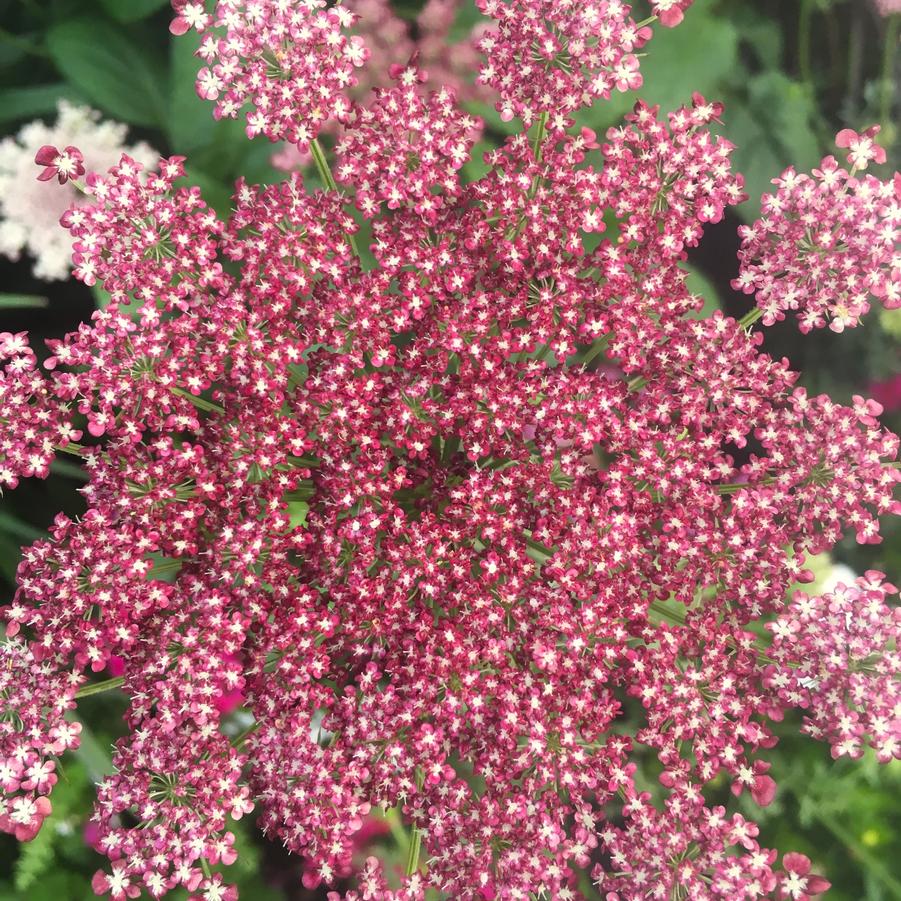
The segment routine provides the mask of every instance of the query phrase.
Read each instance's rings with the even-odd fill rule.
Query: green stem
[[[412,876],[419,868],[419,859],[421,851],[421,833],[417,827],[413,825],[411,835],[405,872],[407,876]]]
[[[798,57],[800,76],[809,89],[812,97],[815,95],[811,64],[811,31],[815,0],[801,0],[798,43]]]
[[[399,849],[409,849],[409,836],[404,828],[398,808],[392,808],[386,811],[386,820],[389,826],[392,836],[397,844]]]
[[[317,170],[322,180],[328,189],[332,191],[338,192],[339,188],[329,165],[323,149],[317,138],[313,140],[310,145],[310,150]],[[346,237],[353,253],[359,258],[360,254],[354,235],[350,233],[346,233]]]
[[[75,698],[78,699],[115,690],[121,687],[124,682],[124,678],[120,676],[103,681],[91,684],[80,689],[75,693]]]
[[[839,825],[835,818],[813,810],[817,818],[827,830],[867,867],[871,874],[877,878],[886,888],[890,889],[893,897],[901,898],[901,882],[894,877],[879,857],[872,853],[843,826]]]
[[[16,294],[0,294],[0,309],[46,308],[49,303],[48,298],[40,295]]]
[[[54,445],[54,449],[58,452],[66,453],[81,458],[83,458],[88,455],[89,449],[83,445],[74,442],[70,442],[65,445]]]
[[[537,163],[541,164],[542,158],[543,145],[547,132],[547,124],[549,116],[548,112],[541,112],[538,118],[536,131],[532,146],[533,154]],[[537,194],[542,184],[543,180],[539,173],[534,178],[530,187],[528,195],[529,199],[534,198]]]
[[[755,307],[744,315],[740,321],[739,319],[739,325],[743,328],[748,328],[757,322],[763,315],[763,310],[758,307]]]
[[[407,876],[411,876],[418,871],[422,839],[421,832],[414,823],[411,827],[410,842],[409,846],[405,872]],[[421,792],[425,781],[423,771],[418,767],[416,767],[414,778],[417,791]]]
[[[541,161],[541,150],[546,134],[546,128],[549,116],[546,111],[539,114],[537,122],[537,128],[533,144],[533,153],[537,161]]]
[[[171,387],[171,392],[187,400],[191,403],[199,410],[208,412],[225,413],[224,408],[216,404],[201,397],[195,395],[184,389],[176,387]]]
[[[631,392],[639,390],[648,384],[648,379],[642,376],[630,380],[627,384],[628,391]]]
[[[231,742],[232,746],[236,749],[240,749],[247,737],[257,731],[260,725],[260,721],[255,721],[235,737]]]
[[[851,12],[852,17],[848,44],[845,106],[848,119],[853,122],[857,119],[858,102],[861,92],[861,84],[865,38],[864,29],[864,10],[860,4],[853,4]]]
[[[337,192],[339,189],[328,163],[323,149],[318,139],[314,139],[310,146],[312,156],[318,172],[324,183],[328,189]]]
[[[880,96],[880,122],[884,132],[891,123],[891,111],[895,85],[894,74],[896,49],[899,39],[899,27],[901,27],[901,15],[897,14],[889,16],[885,39]]]

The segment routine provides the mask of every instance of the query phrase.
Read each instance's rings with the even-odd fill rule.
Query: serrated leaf
[[[14,871],[14,885],[17,891],[26,892],[37,883],[52,865],[54,857],[54,846],[57,833],[48,820],[32,841],[20,844]]]
[[[111,116],[128,123],[151,126],[165,124],[164,74],[160,72],[152,56],[123,29],[109,22],[93,18],[71,20],[54,26],[47,32],[47,47],[56,66],[87,97]]]

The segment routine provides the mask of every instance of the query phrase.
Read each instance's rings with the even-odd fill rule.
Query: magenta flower
[[[189,30],[194,29],[201,33],[210,25],[211,17],[205,11],[206,4],[201,0],[172,0],[173,9],[177,15],[170,24],[170,31],[173,35],[180,36],[186,34]]]
[[[827,880],[820,876],[811,874],[811,861],[805,855],[793,852],[785,855],[783,861],[785,872],[782,876],[780,884],[780,893],[781,897],[798,901],[806,901],[827,891],[832,886]]]
[[[653,10],[661,24],[667,27],[674,27],[683,21],[685,12],[695,0],[654,0],[653,5]]]
[[[35,157],[35,163],[45,168],[38,176],[38,181],[47,181],[55,177],[61,185],[72,179],[79,178],[85,171],[83,154],[76,147],[68,146],[61,152],[48,144],[39,149]]]
[[[877,124],[860,134],[850,129],[845,129],[839,132],[836,138],[836,146],[849,149],[848,162],[856,169],[865,170],[871,161],[880,164],[886,163],[886,150],[876,143],[875,139],[881,129]]]
[[[18,841],[27,842],[33,840],[39,831],[45,818],[52,814],[52,806],[50,800],[45,796],[32,797],[26,796],[19,796],[0,813],[0,831],[11,833]]]

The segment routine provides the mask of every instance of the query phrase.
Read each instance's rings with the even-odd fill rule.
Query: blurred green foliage
[[[733,235],[723,245],[705,246],[689,261],[691,289],[707,297],[708,310],[737,303],[727,288],[734,264],[734,226],[757,217],[760,196],[787,165],[809,170],[830,148],[831,138],[839,128],[882,123],[890,156],[897,160],[897,21],[881,21],[863,0],[697,0],[681,28],[658,31],[641,65],[645,83],[639,95],[669,111],[690,100],[693,91],[727,103],[722,132],[736,145],[735,166],[745,174],[750,199],[724,227]],[[277,180],[268,142],[245,140],[242,122],[216,121],[194,92],[196,34],[173,41],[168,34],[169,0],[0,0],[0,132],[11,134],[32,118],[53,116],[60,97],[90,104],[107,116],[130,124],[133,138],[145,138],[162,152],[188,155],[188,175],[218,212],[228,212],[233,181],[242,174],[251,182]],[[735,803],[743,813],[761,824],[763,844],[807,853],[833,882],[834,901],[885,901],[901,897],[901,761],[881,768],[870,755],[859,761],[831,761],[827,748],[799,736],[797,719],[780,724],[781,743],[770,755],[780,789],[775,804],[762,811],[745,796]],[[62,762],[62,777],[53,794],[54,815],[33,843],[20,847],[7,836],[0,837],[0,901],[78,901],[94,897],[89,878],[103,860],[84,842],[95,782],[110,770],[109,749],[122,730],[123,701],[105,695],[85,700],[79,711],[86,724],[81,751]],[[841,399],[865,388],[868,382],[897,372],[901,314],[883,314],[852,335],[800,337],[792,327],[767,338],[772,353],[787,353],[814,390],[831,390]],[[20,545],[38,538],[60,509],[75,516],[83,509],[76,490],[84,476],[73,463],[58,461],[48,482],[23,484],[0,505],[0,578],[5,596],[12,590]],[[233,870],[244,898],[260,901],[315,897],[299,887],[299,864],[259,838],[247,820],[235,824],[240,857]],[[901,574],[901,531],[895,528],[882,548],[862,551],[845,542],[836,553],[857,570],[873,565]],[[12,309],[41,306],[43,286],[29,280],[27,260],[17,271],[21,282],[0,298],[4,329]],[[578,115],[578,123],[601,134],[631,108],[635,96],[618,95]],[[490,129],[466,173],[475,178],[484,168],[478,153],[512,130],[486,103],[472,108],[486,119]],[[72,299],[94,301],[80,285],[49,291],[53,313]],[[27,323],[37,335],[75,327],[41,311]],[[473,4],[462,9],[452,37],[461,39],[480,18]],[[385,855],[401,866],[405,838],[379,837]],[[395,7],[404,18],[414,19],[420,0],[396,0]],[[293,514],[301,523],[307,506],[299,503]],[[721,790],[717,803],[730,803],[726,784]]]

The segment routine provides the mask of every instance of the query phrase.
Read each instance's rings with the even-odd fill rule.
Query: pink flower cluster
[[[238,182],[229,221],[220,221],[194,189],[176,186],[183,160],[171,157],[147,174],[130,158],[84,181],[89,203],[67,214],[80,280],[104,284],[114,302],[52,348],[46,377],[18,338],[4,338],[16,417],[3,413],[0,445],[13,475],[45,475],[50,453],[73,439],[71,418],[84,417],[93,445],[69,447],[85,462],[87,511],[77,522],[60,515],[48,536],[24,551],[15,599],[4,611],[14,666],[0,673],[1,828],[31,838],[48,812],[52,772],[43,762],[78,741],[66,714],[91,673],[123,660],[128,726],[94,808],[96,844],[110,860],[93,885],[116,901],[186,888],[193,901],[233,901],[225,869],[236,857],[228,821],[256,810],[262,831],[304,857],[306,887],[354,879],[348,899],[577,899],[592,880],[608,901],[806,899],[829,887],[806,857],[762,847],[757,824],[729,808],[731,792],[767,806],[779,790],[766,753],[778,742],[771,725],[794,706],[807,711],[807,731],[848,754],[871,742],[883,760],[898,755],[896,591],[871,573],[854,588],[786,603],[788,586],[813,579],[804,562],[852,531],[860,542],[879,541],[879,516],[896,513],[898,439],[880,427],[878,403],[807,397],[787,363],[763,354],[750,318],[698,317],[704,301],[687,290],[684,251],[744,193],[726,142],[710,131],[723,109],[699,96],[664,120],[643,103],[601,143],[591,130],[569,131],[566,113],[587,100],[576,81],[595,68],[599,87],[623,61],[620,51],[645,40],[620,2],[581,5],[520,0],[489,43],[505,104],[533,123],[485,155],[486,175],[467,183],[459,177],[472,124],[444,91],[426,95],[415,64],[357,110],[336,151],[339,189],[318,146],[325,189],[311,191],[299,173],[268,187]],[[289,56],[341,9],[278,0],[230,1],[216,13],[237,36],[219,50],[230,63],[217,77],[254,80],[264,98],[277,81],[254,68],[274,41]],[[868,235],[884,242],[895,185],[834,174],[851,195],[810,185],[792,196],[842,225],[847,208],[885,221]],[[408,834],[408,863],[399,888],[376,857],[355,861],[368,819],[389,809]],[[549,16],[568,61],[559,80],[542,64],[528,77],[516,66]],[[766,272],[775,296],[811,270],[804,245],[763,243],[787,262]],[[310,94],[286,90],[270,123],[279,136],[310,121]],[[861,266],[862,245],[849,235],[829,251],[835,272]],[[176,2],[175,32],[211,25],[202,3]],[[371,220],[371,256],[360,256],[354,204]],[[674,24],[687,4],[657,3],[662,24]],[[228,699],[238,696],[248,728],[238,734]],[[822,304],[827,279],[797,303]],[[650,760],[659,776],[652,792],[641,769]],[[771,621],[772,646],[755,636]]]
[[[715,138],[704,128],[722,115],[723,105],[708,102],[697,93],[691,107],[669,114],[669,129],[658,120],[659,109],[639,102],[634,112],[626,117],[626,126],[609,130],[603,150],[606,163],[601,175],[606,197],[616,198],[615,213],[621,221],[622,239],[634,243],[648,258],[658,256],[679,257],[684,248],[697,245],[705,223],[720,221],[727,206],[745,201],[742,176],[731,172],[729,158],[735,146],[720,137]],[[658,214],[653,222],[648,221],[647,208],[657,208]]]
[[[345,120],[347,130],[334,149],[337,157],[336,177],[339,182],[356,185],[356,204],[367,218],[375,217],[384,201],[390,210],[409,205],[426,220],[436,221],[438,211],[448,197],[454,197],[460,194],[458,171],[467,160],[480,123],[456,108],[454,95],[447,89],[432,93],[427,100],[419,96],[416,85],[426,79],[424,73],[413,66],[393,70],[398,87],[388,90],[377,90],[369,108],[356,108]]]
[[[365,101],[371,87],[390,87],[390,67],[405,63],[415,55],[418,66],[426,72],[430,83],[453,89],[461,100],[486,99],[490,92],[474,82],[480,60],[474,41],[482,25],[478,26],[461,40],[453,40],[452,35],[457,18],[466,5],[465,0],[426,0],[412,22],[399,16],[389,0],[347,0],[347,7],[358,17],[353,30],[362,37],[369,55],[368,63],[359,73],[359,84],[352,91],[353,98]]]
[[[64,184],[71,179],[80,177],[85,171],[83,156],[76,147],[68,146],[61,152],[55,147],[46,145],[39,149],[35,157],[35,163],[45,168],[38,177],[38,181],[47,181],[56,177],[59,183]]]
[[[763,219],[742,228],[741,269],[733,287],[754,294],[766,325],[784,319],[786,311],[795,310],[803,333],[827,324],[836,333],[857,325],[875,296],[887,309],[901,308],[901,258],[898,251],[901,217],[901,175],[884,182],[871,175],[859,177],[853,173],[868,166],[870,161],[885,162],[885,151],[873,141],[878,128],[860,135],[848,130],[839,133],[837,145],[851,150],[848,160],[854,167],[850,175],[831,155],[810,176],[789,168],[775,181],[778,193],[764,196],[762,204]]]
[[[598,98],[608,99],[614,90],[625,91],[638,88],[642,82],[636,53],[651,37],[651,28],[637,25],[629,16],[630,7],[621,0],[581,3],[570,0],[475,0],[484,15],[498,23],[478,41],[487,58],[480,71],[479,81],[495,89],[500,96],[496,106],[505,121],[519,115],[529,125],[536,110],[554,110],[565,117]],[[673,7],[672,3],[663,2],[661,6]]]
[[[0,332],[0,436],[0,491],[4,487],[15,488],[22,477],[47,477],[56,446],[78,441],[83,434],[72,426],[68,405],[49,392],[25,333]]]
[[[264,134],[272,141],[287,140],[304,148],[317,136],[325,123],[347,109],[347,91],[355,82],[354,70],[365,62],[367,54],[361,39],[345,34],[355,21],[354,15],[343,5],[329,6],[325,0],[306,0],[302,4],[283,0],[217,0],[215,14],[205,13],[205,3],[188,0],[174,0],[177,15],[170,29],[180,35],[193,28],[204,35],[198,54],[207,65],[198,73],[197,90],[201,98],[215,101],[215,117],[236,118],[243,107],[251,106],[246,115],[248,137]]]
[[[695,0],[653,0],[652,5],[654,14],[665,27],[674,27],[683,21],[685,12],[692,4]]]
[[[831,743],[833,756],[862,757],[865,743],[873,747],[882,763],[901,756],[901,719],[897,716],[901,700],[901,652],[895,644],[901,627],[901,608],[886,603],[887,598],[897,596],[897,589],[884,581],[884,574],[870,570],[852,586],[840,585],[823,597],[812,597],[797,591],[790,607],[768,626],[774,637],[770,654],[774,661],[765,678],[768,685],[778,690],[781,701],[809,712],[803,731]]]
[[[14,711],[14,717],[0,717],[0,831],[11,833],[21,842],[33,839],[52,810],[49,794],[57,781],[56,758],[66,751],[78,747],[81,724],[64,719],[64,715],[75,708],[75,692],[84,677],[68,669],[65,649],[57,650],[46,644],[30,643],[16,637],[17,630],[10,625],[0,645],[0,699],[4,713]]]
[[[356,71],[357,83],[348,91],[351,99],[366,103],[373,88],[390,88],[394,79],[390,76],[401,65],[413,59],[432,84],[451,90],[459,101],[484,101],[491,97],[489,90],[473,81],[478,67],[479,57],[475,44],[478,27],[461,40],[451,40],[451,32],[465,0],[427,0],[413,22],[402,18],[396,13],[389,0],[348,0],[345,5],[357,17],[353,31],[363,39],[368,53],[368,65]],[[310,153],[287,143],[273,157],[273,166],[289,173],[311,163]],[[326,133],[341,131],[336,119],[322,131]]]

